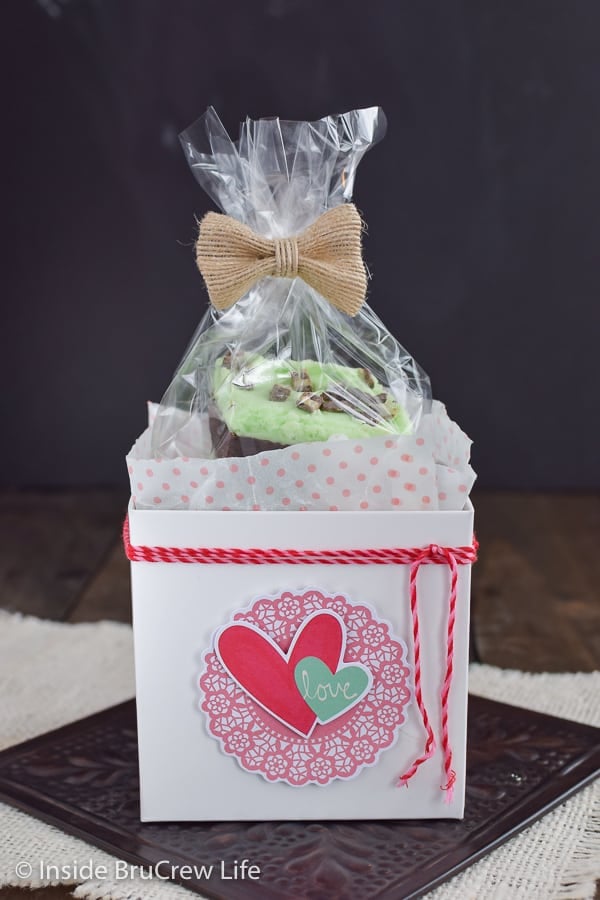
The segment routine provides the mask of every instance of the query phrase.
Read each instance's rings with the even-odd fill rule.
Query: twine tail
[[[447,630],[446,670],[441,695],[442,736],[441,740],[444,757],[444,768],[446,776],[446,784],[441,788],[446,792],[445,803],[448,804],[452,803],[456,773],[452,768],[452,751],[449,734],[449,696],[452,682],[454,659],[454,633],[456,618],[458,568],[455,556],[448,548],[444,548],[444,554],[448,562],[451,578]]]
[[[419,568],[425,556],[411,564],[409,585],[410,593],[410,602],[413,631],[415,697],[427,737],[423,754],[417,758],[398,780],[397,786],[408,786],[408,782],[416,773],[422,764],[432,757],[435,751],[435,739],[423,698],[421,678],[421,654],[418,609],[417,586],[417,579]]]
[[[444,802],[447,805],[451,805],[454,795],[454,786],[456,779],[456,774],[454,770],[451,770],[451,778],[441,789],[445,791]]]
[[[444,680],[441,691],[441,742],[444,758],[444,769],[446,781],[440,788],[445,792],[444,803],[452,804],[457,776],[452,766],[453,757],[449,733],[449,697],[452,680],[454,661],[454,633],[456,618],[458,567],[456,557],[449,548],[442,548],[432,545],[420,558],[412,564],[410,572],[410,601],[413,630],[414,664],[415,697],[427,737],[423,754],[417,758],[397,782],[397,786],[408,786],[408,782],[416,773],[421,765],[434,755],[435,749],[435,739],[423,698],[422,690],[421,659],[417,591],[417,578],[420,565],[437,557],[441,555],[449,567],[451,575],[447,632],[446,667]]]

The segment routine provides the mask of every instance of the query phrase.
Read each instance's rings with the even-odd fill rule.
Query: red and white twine
[[[441,690],[441,742],[444,760],[445,783],[440,788],[446,792],[446,802],[451,803],[456,774],[452,767],[452,753],[448,726],[449,716],[448,709],[454,662],[454,632],[456,616],[458,565],[471,565],[476,561],[478,544],[474,537],[471,546],[455,547],[443,547],[433,544],[420,548],[366,548],[330,550],[304,550],[273,548],[217,548],[197,547],[189,548],[131,545],[129,523],[126,517],[123,528],[123,538],[126,555],[131,562],[264,565],[282,564],[327,565],[410,565],[409,587],[413,640],[415,696],[426,734],[424,751],[398,780],[398,785],[407,785],[423,763],[433,756],[436,748],[435,736],[422,694],[422,669],[417,590],[418,573],[422,564],[447,565],[450,571],[450,583],[447,628],[445,675]]]

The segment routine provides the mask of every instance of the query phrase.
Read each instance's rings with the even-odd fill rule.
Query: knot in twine
[[[298,276],[299,254],[297,238],[274,239],[275,253],[275,277],[294,278]]]
[[[197,265],[203,277],[213,306],[218,309],[227,309],[240,299],[263,277],[301,278],[337,308],[351,316],[356,315],[365,299],[367,283],[367,274],[362,258],[361,244],[362,222],[354,203],[340,205],[324,213],[298,236],[270,239],[257,234],[247,226],[230,216],[209,212],[201,219],[196,248]]]

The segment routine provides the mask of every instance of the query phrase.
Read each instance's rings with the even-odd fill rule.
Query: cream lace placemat
[[[8,746],[132,697],[134,689],[131,628],[114,622],[67,625],[0,612],[0,748]],[[502,847],[428,896],[433,900],[531,900],[535,898],[563,900],[590,900],[594,897],[595,879],[600,877],[600,781],[581,792]],[[39,860],[72,870],[75,863],[90,862],[106,866],[109,877],[101,881],[85,881],[74,888],[75,897],[97,900],[174,900],[198,896],[176,885],[158,881],[118,880],[113,876],[115,860],[106,853],[14,809],[0,803],[0,885],[37,887],[55,882],[39,878]],[[470,685],[472,693],[590,724],[600,725],[600,674],[529,674],[473,664]],[[32,876],[18,878],[17,869],[19,861],[33,865]]]

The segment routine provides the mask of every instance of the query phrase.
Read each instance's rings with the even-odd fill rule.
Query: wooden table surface
[[[473,570],[471,655],[476,661],[528,671],[591,671],[600,667],[600,495],[584,494],[474,491],[476,531],[480,544],[479,561]],[[0,607],[63,622],[96,621],[102,619],[130,622],[129,572],[120,541],[120,529],[127,501],[125,491],[104,489],[60,491],[6,491],[0,494]],[[44,888],[35,892],[35,900],[60,900],[70,895],[67,888]],[[0,890],[0,900],[22,900],[28,892],[7,887]]]

